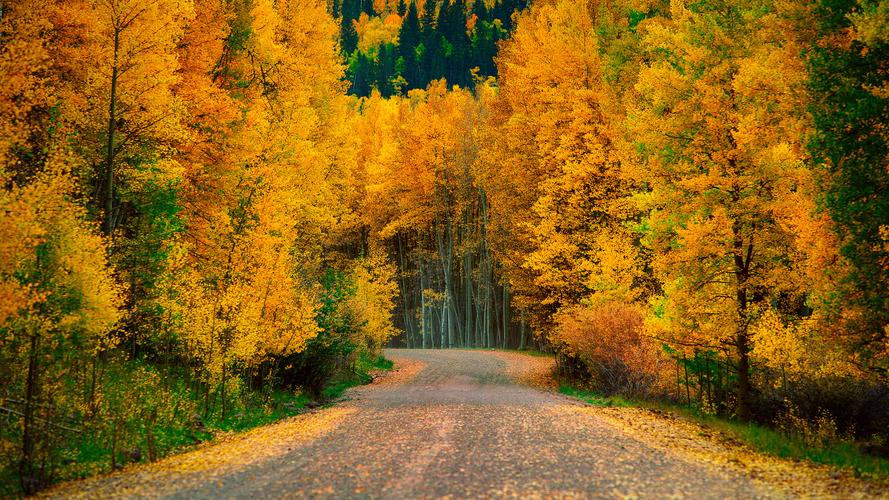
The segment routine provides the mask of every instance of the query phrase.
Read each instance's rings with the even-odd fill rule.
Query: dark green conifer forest
[[[496,76],[497,72],[494,61],[498,42],[507,38],[512,28],[514,12],[526,7],[528,0],[497,0],[493,2],[456,0],[452,2],[374,2],[367,0],[341,0],[333,3],[334,15],[339,19],[341,34],[341,50],[348,66],[347,75],[350,82],[350,93],[362,97],[369,96],[375,88],[384,97],[405,93],[412,89],[425,89],[431,81],[444,78],[451,85],[470,87],[476,78]],[[373,31],[384,25],[389,36],[374,36]],[[367,43],[360,43],[363,37]]]

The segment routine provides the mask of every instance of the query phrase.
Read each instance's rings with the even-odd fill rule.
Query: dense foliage
[[[515,299],[537,331],[555,345],[565,373],[585,378],[605,391],[635,394],[653,391],[713,411],[771,423],[790,412],[802,419],[839,421],[841,429],[878,443],[885,440],[889,351],[885,313],[887,256],[885,175],[887,170],[885,41],[887,2],[748,2],[743,0],[614,2],[555,0],[535,3],[517,17],[515,33],[501,48],[496,98],[490,101],[481,156],[491,211],[491,233],[507,234],[492,247]],[[660,360],[639,345],[642,341],[674,358],[669,364]],[[619,329],[611,321],[620,302],[628,306]],[[632,306],[645,309],[643,322],[631,321]],[[611,347],[615,333],[624,337],[620,347]]]
[[[889,188],[889,171],[886,167],[889,138],[886,128],[886,118],[889,114],[889,99],[886,76],[889,65],[889,4],[885,2],[862,2],[860,6],[849,2],[824,1],[816,5],[818,37],[808,60],[812,100],[810,107],[815,130],[810,141],[812,154],[825,188],[819,199],[835,223],[833,229],[839,240],[840,250],[847,272],[835,278],[840,282],[832,299],[843,305],[835,308],[846,313],[835,316],[862,357],[861,362],[879,368],[886,375],[886,339],[889,322],[889,225],[889,198],[885,194]]]
[[[394,270],[364,248],[350,207],[340,202],[354,190],[348,128],[352,114],[338,48],[338,27],[326,4],[313,0],[235,2],[163,0],[19,0],[0,3],[0,128],[0,235],[0,381],[0,495],[12,493],[16,483],[29,494],[53,481],[139,460],[154,460],[180,446],[202,440],[209,429],[236,427],[293,410],[304,402],[298,391],[318,398],[331,380],[353,377],[395,332],[390,320],[394,303]]]
[[[207,432],[292,413],[309,398],[329,397],[332,382],[360,378],[387,342],[410,347],[551,347],[564,375],[605,392],[682,401],[705,411],[773,424],[792,432],[853,436],[879,448],[889,428],[889,252],[887,28],[889,2],[882,0],[619,0],[372,2],[365,0],[0,0],[0,358],[0,480],[32,493],[55,480],[157,457],[208,436]]]

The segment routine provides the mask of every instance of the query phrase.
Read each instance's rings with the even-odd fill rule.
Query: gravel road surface
[[[655,498],[674,497],[723,498],[783,497],[788,490],[768,486],[741,471],[719,466],[651,443],[572,399],[541,387],[553,362],[549,358],[478,350],[389,350],[386,355],[396,361],[398,370],[369,385],[349,392],[348,401],[244,437],[236,442],[196,451],[151,465],[69,485],[50,492],[50,496],[139,496],[181,498],[393,498]],[[206,452],[218,448],[214,459]]]

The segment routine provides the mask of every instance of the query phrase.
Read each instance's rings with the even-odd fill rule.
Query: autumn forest
[[[36,492],[57,482],[157,459],[223,431],[259,426],[328,400],[387,364],[382,347],[531,349],[554,354],[560,381],[606,394],[685,405],[703,413],[826,439],[847,440],[889,457],[889,10],[887,0],[0,0],[0,495]]]

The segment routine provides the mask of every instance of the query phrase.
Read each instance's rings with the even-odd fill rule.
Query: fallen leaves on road
[[[554,389],[558,387],[554,377],[555,361],[553,357],[531,355],[519,352],[499,351],[491,351],[491,354],[506,363],[506,373],[508,377],[521,383],[534,387],[545,389]]]
[[[411,381],[426,365],[421,361],[404,357],[398,357],[397,355],[392,357],[394,365],[392,370],[385,372],[380,372],[378,377],[375,377],[373,384],[365,387],[371,388],[385,386],[391,386],[405,384]]]
[[[143,464],[107,475],[63,484],[44,493],[41,497],[92,498],[103,498],[127,496],[161,496],[166,492],[181,491],[194,482],[211,482],[215,477],[230,474],[235,471],[266,459],[286,453],[293,447],[317,438],[331,431],[347,416],[354,412],[354,408],[343,407],[326,409],[297,416],[240,434],[231,433],[190,452],[170,457],[152,464]]]
[[[889,493],[889,485],[862,480],[852,476],[850,472],[836,471],[829,467],[812,463],[779,458],[758,452],[732,437],[700,424],[686,420],[669,413],[640,408],[609,408],[582,406],[565,406],[566,418],[574,417],[570,413],[584,413],[594,415],[649,446],[691,462],[705,462],[718,469],[743,474],[763,487],[783,489],[787,496],[813,498],[837,497],[844,498],[885,498]]]

